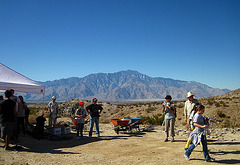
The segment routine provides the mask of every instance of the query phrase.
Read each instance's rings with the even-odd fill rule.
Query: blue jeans
[[[95,122],[96,132],[97,136],[100,136],[99,127],[99,117],[91,117],[90,115],[90,122],[89,135],[91,138],[94,124]]]
[[[210,159],[209,152],[208,154],[207,142],[206,135],[202,135],[201,141],[202,143],[203,152],[205,160],[206,160]],[[191,154],[191,153],[196,146],[193,144],[186,150],[185,155],[189,157]]]

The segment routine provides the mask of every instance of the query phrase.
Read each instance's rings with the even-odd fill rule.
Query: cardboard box
[[[70,127],[62,127],[61,130],[62,135],[63,134],[67,134],[71,133],[71,131]]]
[[[47,128],[47,132],[51,134],[57,135],[61,135],[61,128],[57,127],[53,127],[55,128]]]

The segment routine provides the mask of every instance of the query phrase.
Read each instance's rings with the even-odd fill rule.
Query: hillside
[[[226,89],[222,89],[212,88],[206,85],[193,81],[184,81],[158,77],[150,77],[146,75],[140,73],[136,71],[129,70],[113,73],[104,73],[92,74],[82,78],[73,77],[71,78],[63,79],[52,81],[42,82],[42,84],[46,86],[45,100],[50,100],[53,95],[54,95],[60,100],[82,99],[86,100],[90,100],[94,97],[96,97],[103,101],[116,101],[127,100],[131,99],[134,100],[138,99],[140,100],[144,99],[145,100],[162,99],[168,94],[172,95],[175,100],[180,99],[185,99],[187,91],[191,91],[196,94],[200,98],[214,96],[218,95],[222,95],[231,91]],[[23,96],[25,96],[26,100],[42,100],[42,96],[36,95],[32,95],[28,94]]]
[[[199,99],[200,103],[203,104],[206,108],[204,115],[210,117],[211,121],[211,126],[215,128],[232,127],[240,127],[240,110],[239,112],[240,106],[240,89],[236,90],[221,96],[217,96]],[[125,104],[98,103],[103,106],[104,111],[101,115],[101,123],[108,123],[112,121],[110,120],[114,118],[133,117],[150,117],[157,116],[160,118],[162,115],[162,102],[153,102],[149,103],[145,103]],[[60,104],[60,111],[62,112],[62,116],[70,116],[72,111],[72,110],[76,109],[79,100],[74,100],[66,102]],[[175,103],[177,110],[177,115],[176,126],[181,127],[187,125],[184,121],[183,113],[184,109],[184,101],[176,101]],[[92,102],[85,101],[86,106]]]

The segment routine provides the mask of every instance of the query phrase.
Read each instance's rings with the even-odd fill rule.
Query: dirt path
[[[0,164],[66,164],[64,165],[73,164],[102,164],[106,165],[111,164],[177,164],[179,165],[184,164],[198,165],[196,164],[207,164],[209,163],[204,161],[200,146],[195,149],[191,156],[191,162],[184,159],[184,147],[187,137],[185,136],[176,136],[176,142],[163,142],[164,138],[164,133],[161,127],[156,127],[154,131],[141,134],[136,134],[132,135],[126,134],[120,134],[118,135],[114,132],[111,124],[101,124],[99,128],[103,131],[100,138],[93,137],[92,139],[87,138],[77,141],[74,132],[68,136],[73,138],[69,140],[57,141],[52,141],[45,139],[41,140],[37,140],[27,135],[20,137],[20,144],[25,148],[19,151],[6,151],[2,149],[3,142],[0,143]],[[208,146],[210,150],[210,155],[216,159],[215,164],[240,164],[240,132],[233,134],[229,132],[219,137],[223,140],[211,139]],[[87,137],[87,132],[85,134]]]

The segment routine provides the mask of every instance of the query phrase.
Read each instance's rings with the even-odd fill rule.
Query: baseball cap
[[[84,105],[84,102],[80,101],[82,102],[79,102],[79,105]]]

